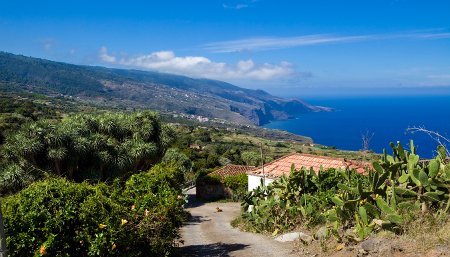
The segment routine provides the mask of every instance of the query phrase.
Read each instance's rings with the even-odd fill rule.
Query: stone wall
[[[231,196],[232,193],[230,189],[226,187],[222,184],[210,184],[202,182],[198,182],[196,188],[196,196],[197,198],[208,199],[216,199],[232,197]]]

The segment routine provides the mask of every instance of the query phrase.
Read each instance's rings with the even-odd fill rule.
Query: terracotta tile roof
[[[256,168],[253,166],[235,165],[229,164],[217,170],[216,170],[209,174],[212,175],[217,175],[221,177],[232,176],[238,175],[241,174],[245,174],[250,171]]]
[[[276,178],[281,176],[284,174],[289,175],[292,163],[296,169],[300,169],[304,167],[308,169],[313,168],[314,171],[318,172],[321,166],[325,169],[333,168],[336,169],[355,169],[359,173],[365,173],[366,169],[372,165],[367,163],[363,163],[355,161],[342,158],[336,158],[325,156],[320,156],[308,154],[293,153],[273,161],[264,165],[264,172],[266,177],[271,178]],[[262,176],[262,167],[258,167],[248,172],[248,174]]]

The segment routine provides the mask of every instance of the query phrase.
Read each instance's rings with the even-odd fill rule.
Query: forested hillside
[[[170,113],[181,113],[198,115],[211,118],[216,118],[238,123],[262,125],[273,120],[292,118],[301,113],[307,112],[328,111],[328,108],[313,106],[299,99],[286,99],[273,96],[262,90],[253,90],[241,88],[222,81],[203,79],[196,79],[187,77],[156,72],[146,71],[112,69],[100,67],[82,66],[63,63],[0,52],[0,91],[29,92],[39,93],[51,96],[61,96],[72,97],[80,101],[86,101],[109,106],[121,106],[125,108],[148,108]]]

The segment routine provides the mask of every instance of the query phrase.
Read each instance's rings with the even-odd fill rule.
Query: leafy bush
[[[211,174],[207,174],[203,176],[198,177],[196,183],[199,189],[205,185],[215,185],[220,187],[224,190],[224,195],[217,196],[216,200],[222,198],[230,199],[234,201],[240,201],[247,192],[248,185],[247,178],[247,174],[242,174],[231,176],[227,176],[223,177],[213,173]]]
[[[261,158],[260,154],[259,154],[255,152],[249,151],[245,151],[241,153],[241,157],[242,159],[247,165],[252,166],[257,166],[260,164]]]
[[[247,190],[248,186],[248,181],[247,174],[240,174],[238,175],[232,176],[228,176],[224,178],[224,185],[233,190]]]
[[[231,199],[235,200],[241,200],[247,192],[248,186],[248,179],[247,174],[240,174],[238,175],[225,177],[223,180],[224,185],[230,189],[231,189],[232,193]]]
[[[181,225],[184,214],[180,186],[183,181],[183,174],[181,170],[173,166],[167,166],[157,165],[148,172],[144,172],[131,176],[124,184],[117,180],[110,186],[103,183],[92,185],[85,182],[81,183],[73,183],[62,178],[50,179],[35,183],[15,195],[3,199],[3,210],[8,249],[13,256],[165,256],[171,253],[175,239],[179,237],[178,229]]]
[[[31,172],[42,171],[68,178],[75,181],[83,181],[87,179],[104,181],[149,169],[152,165],[160,161],[174,137],[174,131],[161,123],[158,116],[151,112],[140,112],[132,114],[108,113],[100,115],[91,115],[81,114],[67,117],[61,121],[53,122],[45,120],[27,124],[16,133],[7,136],[2,153],[8,162],[21,168],[18,172],[27,171]],[[7,185],[3,183],[0,187],[1,190]],[[0,177],[6,172],[0,171]]]
[[[197,183],[203,183],[213,185],[217,185],[222,184],[222,178],[220,176],[213,174],[208,174],[204,176],[202,176],[197,178]]]
[[[169,148],[162,159],[162,163],[173,163],[182,168],[185,173],[190,172],[192,169],[192,162],[185,154],[174,148],[170,149]]]

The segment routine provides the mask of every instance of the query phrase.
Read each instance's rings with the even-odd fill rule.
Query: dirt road
[[[291,256],[292,247],[291,243],[283,243],[277,242],[266,236],[250,233],[242,232],[237,229],[231,227],[230,221],[239,215],[240,209],[239,203],[203,203],[195,201],[191,195],[190,200],[190,205],[187,209],[192,215],[190,221],[185,224],[181,230],[184,245],[180,247],[179,252],[180,256],[235,256],[239,257],[262,256],[275,256],[280,257],[287,256]],[[217,212],[216,207],[220,208],[223,212]],[[190,193],[196,192],[191,190]]]

